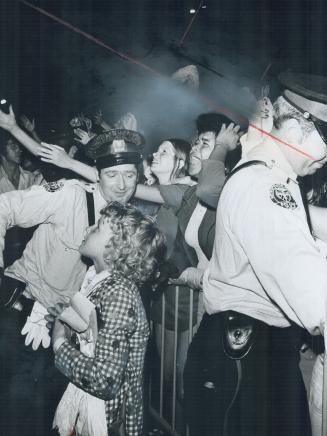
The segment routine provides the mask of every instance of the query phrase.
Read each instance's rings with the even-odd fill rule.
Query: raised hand
[[[75,138],[76,141],[81,143],[81,144],[85,145],[95,136],[96,136],[95,134],[90,132],[86,132],[85,130],[78,128],[73,130],[75,131],[74,132],[77,137],[78,138]]]
[[[94,123],[100,126],[101,126],[104,120],[103,119],[103,114],[101,110],[98,110],[95,114],[93,118],[94,119]]]
[[[10,132],[13,128],[17,125],[15,115],[12,108],[12,105],[10,105],[8,114],[0,110],[0,127]]]
[[[273,125],[273,108],[272,104],[270,100],[266,95],[257,102],[257,107],[255,112],[249,121],[251,127],[255,126],[263,131],[268,133],[271,132]]]
[[[230,123],[227,128],[225,124],[223,124],[219,133],[217,136],[216,141],[216,146],[220,146],[224,147],[227,151],[231,151],[235,149],[238,144],[240,136],[241,136],[240,127],[239,125],[235,125],[234,123]]]
[[[143,173],[146,180],[145,184],[149,186],[150,186],[156,183],[156,179],[153,174],[151,170],[151,166],[146,158],[142,161],[143,167]]]
[[[35,122],[34,117],[31,121],[27,116],[23,114],[20,116],[20,120],[22,125],[28,132],[32,133],[35,129]]]
[[[270,133],[273,127],[273,112],[274,114],[273,106],[268,96],[269,91],[269,87],[262,88],[261,99],[257,101],[256,109],[252,116],[249,120],[249,126],[246,138],[246,144],[244,140],[242,147],[243,151],[248,151],[254,146],[259,143],[264,139],[266,135]]]
[[[99,110],[94,116],[94,123],[101,127],[103,128],[101,129],[107,130],[111,129],[111,127],[103,118],[103,114],[101,110]]]

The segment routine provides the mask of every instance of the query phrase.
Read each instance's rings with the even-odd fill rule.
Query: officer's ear
[[[303,138],[303,134],[302,129],[300,124],[296,119],[292,118],[290,119],[284,120],[282,123],[281,129],[283,132],[283,140],[291,144],[297,144],[301,143]]]

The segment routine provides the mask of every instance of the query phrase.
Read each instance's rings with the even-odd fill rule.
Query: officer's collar
[[[264,140],[251,149],[246,155],[247,160],[251,160],[256,159],[262,160],[266,162],[268,167],[272,169],[278,176],[282,178],[285,183],[290,179],[297,183],[297,175],[294,171],[281,150],[275,140],[267,136]]]

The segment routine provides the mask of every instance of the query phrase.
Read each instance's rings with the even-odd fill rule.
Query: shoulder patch
[[[52,182],[47,182],[42,185],[45,190],[49,192],[54,192],[62,189],[64,185],[64,182],[62,181],[56,181]]]
[[[284,208],[293,210],[297,208],[298,206],[291,193],[285,185],[281,184],[274,184],[270,189],[270,198],[272,202]]]

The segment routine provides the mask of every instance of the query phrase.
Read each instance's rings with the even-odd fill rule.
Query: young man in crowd
[[[21,189],[25,189],[35,184],[35,178],[32,172],[26,171],[21,167],[22,159],[22,148],[14,138],[7,132],[1,130],[0,139],[0,194],[11,191]]]

